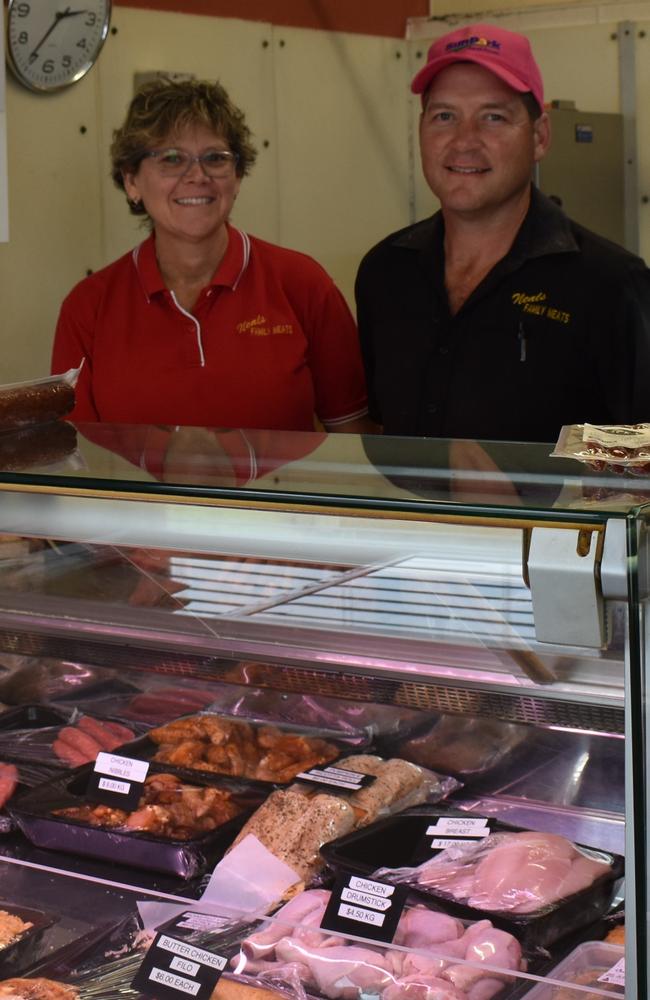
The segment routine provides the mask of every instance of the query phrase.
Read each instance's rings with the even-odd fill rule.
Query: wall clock
[[[32,91],[43,93],[57,91],[80,80],[94,65],[107,35],[111,16],[111,0],[9,0],[7,19],[7,52],[9,65],[18,80]]]

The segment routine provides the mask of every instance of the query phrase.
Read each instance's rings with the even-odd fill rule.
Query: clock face
[[[93,65],[105,40],[110,22],[111,4],[109,0],[9,0],[7,23],[7,47],[10,66],[20,82],[34,91],[47,92],[61,89],[81,79]]]

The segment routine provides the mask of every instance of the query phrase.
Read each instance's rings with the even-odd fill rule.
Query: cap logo
[[[472,36],[470,38],[448,43],[446,46],[446,51],[451,52],[457,52],[469,48],[473,48],[485,50],[496,51],[501,50],[501,43],[493,39],[489,39],[478,36]]]

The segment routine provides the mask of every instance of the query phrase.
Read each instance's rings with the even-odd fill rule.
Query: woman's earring
[[[137,198],[133,198],[135,199],[127,199],[130,207],[136,209],[134,208],[139,208],[141,204],[141,199]]]

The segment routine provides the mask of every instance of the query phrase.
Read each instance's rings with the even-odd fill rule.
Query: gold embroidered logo
[[[531,293],[516,292],[512,294],[512,300],[513,304],[520,307],[522,312],[529,314],[547,318],[553,321],[568,324],[572,318],[569,312],[548,305],[547,301],[548,297],[546,292],[540,292],[529,294]]]
[[[259,314],[252,319],[238,323],[235,328],[236,332],[242,334],[247,334],[251,336],[262,337],[273,335],[285,335],[293,333],[293,325],[289,323],[277,323],[271,324],[267,318],[263,314]]]

